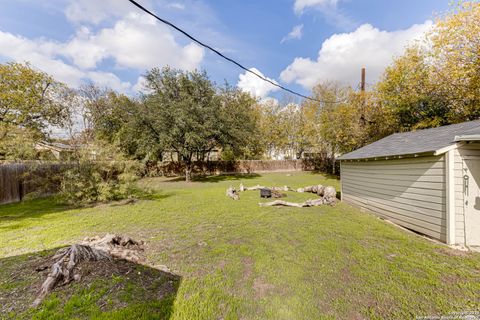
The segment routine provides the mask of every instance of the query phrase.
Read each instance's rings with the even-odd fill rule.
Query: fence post
[[[18,191],[19,201],[22,201],[23,197],[23,183],[21,179],[19,179],[18,182]]]

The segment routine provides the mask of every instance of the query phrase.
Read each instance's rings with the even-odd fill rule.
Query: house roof
[[[75,148],[73,146],[57,142],[53,142],[51,143],[43,141],[41,141],[36,143],[36,146],[41,147],[47,149],[52,149],[58,151],[73,151]]]
[[[433,128],[401,133],[396,133],[354,151],[341,156],[337,160],[351,160],[368,159],[380,157],[384,157],[409,155],[435,153],[441,149],[455,144],[458,137],[476,136],[480,135],[480,119],[473,121]]]

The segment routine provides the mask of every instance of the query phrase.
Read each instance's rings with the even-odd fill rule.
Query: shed
[[[370,211],[383,218],[451,245],[480,246],[480,119],[441,127],[394,134],[340,157],[342,201]]]

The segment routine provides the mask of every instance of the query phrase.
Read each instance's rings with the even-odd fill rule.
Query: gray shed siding
[[[460,146],[454,150],[454,159],[455,197],[455,236],[456,244],[465,244],[465,217],[464,206],[465,198],[464,200],[463,181],[465,163],[463,159],[470,158],[480,159],[480,143],[476,142]]]
[[[342,200],[355,206],[361,207],[395,223],[442,241],[446,241],[446,169],[445,156],[436,156],[400,159],[363,161],[341,161],[341,170]]]

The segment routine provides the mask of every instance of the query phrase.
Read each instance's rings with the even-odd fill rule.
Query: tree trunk
[[[185,181],[187,182],[191,182],[191,178],[192,166],[190,163],[186,163],[185,168]]]
[[[238,200],[240,199],[238,194],[235,188],[231,187],[227,189],[226,194],[226,195],[234,200]]]
[[[241,183],[239,190],[243,192],[244,191],[248,191],[264,189],[268,189],[272,191],[290,191],[291,189],[291,188],[287,186],[279,187],[269,187],[258,185],[251,187],[246,187],[242,184]]]
[[[336,191],[334,187],[329,186],[325,187],[321,186],[315,186],[315,189],[317,189],[318,195],[321,197],[318,199],[309,199],[302,203],[290,202],[279,200],[263,203],[259,203],[260,206],[278,206],[297,207],[301,208],[306,207],[311,207],[325,205],[335,206],[337,202],[336,195]],[[312,188],[311,186],[306,188]]]
[[[81,279],[80,271],[77,265],[82,262],[106,260],[112,259],[113,257],[130,261],[135,263],[144,262],[144,243],[136,241],[128,237],[124,237],[117,235],[108,234],[103,237],[86,238],[81,244],[75,244],[69,247],[58,250],[54,257],[52,258],[55,262],[50,267],[51,271],[42,285],[39,293],[33,304],[36,308],[50,292],[57,286],[62,284],[65,285],[73,281]],[[37,270],[43,270],[45,266],[40,266]]]
[[[320,192],[323,192],[324,187],[321,185],[317,185],[313,186],[309,186],[297,189],[296,192],[301,193],[307,192],[311,193],[315,193],[319,195],[320,195]]]
[[[334,175],[336,174],[335,165],[335,147],[332,147],[332,154],[331,158],[332,164],[332,174]]]

